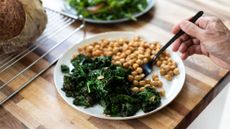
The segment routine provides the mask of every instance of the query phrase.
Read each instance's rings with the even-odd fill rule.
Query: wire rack
[[[71,40],[73,34],[79,33],[77,40],[84,39],[86,34],[85,29],[85,23],[83,18],[61,12],[56,11],[46,8],[48,19],[48,23],[46,28],[42,35],[29,47],[27,49],[23,50],[19,53],[16,53],[8,55],[0,55],[0,105],[1,105],[24,88],[38,77],[57,61],[64,52],[63,50],[66,50],[73,45]],[[76,42],[76,37],[73,41]]]

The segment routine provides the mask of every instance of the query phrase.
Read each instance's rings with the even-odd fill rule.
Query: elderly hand
[[[181,22],[173,27],[172,31],[175,35],[180,29],[184,31],[187,34],[185,34],[178,39],[173,43],[173,51],[179,51],[182,53],[181,58],[185,60],[188,56],[190,56],[194,54],[200,54],[208,56],[215,63],[220,66],[224,68],[230,69],[230,33],[229,29],[225,26],[221,20],[215,17],[200,17],[195,24],[194,24],[189,21],[185,20]]]

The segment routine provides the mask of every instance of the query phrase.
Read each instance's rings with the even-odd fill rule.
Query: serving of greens
[[[134,92],[131,91],[131,82],[127,78],[130,73],[130,70],[123,67],[119,65],[113,65],[111,62],[112,58],[110,57],[104,56],[93,58],[81,54],[71,60],[73,67],[72,71],[67,65],[61,65],[61,69],[64,74],[64,83],[62,89],[67,97],[73,97],[74,99],[73,104],[77,106],[84,106],[85,108],[92,107],[97,104],[101,105],[104,109],[104,114],[114,117],[125,117],[135,115],[140,109],[145,112],[149,112],[155,109],[160,106],[161,102],[161,98],[159,93],[154,89],[146,87],[144,91]]]
[[[81,15],[86,18],[97,20],[115,20],[125,18],[136,20],[134,16],[134,14],[136,14],[145,10],[148,5],[148,1],[146,0],[67,0],[68,4],[76,11],[78,15]]]

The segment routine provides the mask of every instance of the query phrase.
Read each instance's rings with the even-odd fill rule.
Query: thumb
[[[199,39],[203,37],[204,31],[204,30],[200,28],[196,25],[193,23],[189,21],[184,21],[180,23],[180,26],[181,30],[182,30],[187,34],[193,37],[195,37]]]

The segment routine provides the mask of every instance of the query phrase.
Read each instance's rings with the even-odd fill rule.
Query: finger
[[[188,52],[188,56],[190,56],[194,54],[203,54],[201,48],[201,46],[199,45],[193,45],[189,47],[187,51]]]
[[[174,42],[172,45],[172,49],[174,52],[178,51],[178,50],[180,46],[182,41],[179,39],[178,39],[175,41]]]
[[[183,52],[181,56],[182,60],[186,60],[188,56],[188,52],[185,52],[184,54]]]
[[[173,47],[173,51],[178,51],[179,47],[180,47],[181,43],[189,39],[190,37],[186,34],[183,35],[175,41],[174,40]]]
[[[200,45],[200,40],[196,39],[197,38],[193,38],[192,41],[194,45]]]
[[[200,28],[204,29],[207,28],[208,24],[211,22],[215,22],[220,21],[220,19],[216,17],[212,16],[206,16],[199,18],[196,22],[196,24],[198,24]]]
[[[175,34],[180,31],[180,26],[179,25],[181,24],[175,24],[177,25],[173,26],[172,31],[173,34]]]
[[[210,17],[204,16],[205,17],[200,17],[196,22],[197,26],[198,24],[200,28],[205,29],[207,26],[210,20]]]
[[[187,34],[193,37],[195,37],[199,39],[203,38],[204,33],[205,33],[203,29],[199,28],[198,26],[193,23],[189,21],[184,21],[180,24],[180,28]]]
[[[182,21],[180,22],[178,23],[180,24],[176,24],[176,25],[172,27],[172,33],[175,34],[181,30],[180,27],[180,25]],[[188,17],[190,18],[188,18],[184,20],[189,20],[193,17]]]
[[[179,50],[181,53],[185,53],[183,52],[187,51],[188,48],[193,44],[192,39],[188,39],[187,41],[182,42],[179,48]]]

